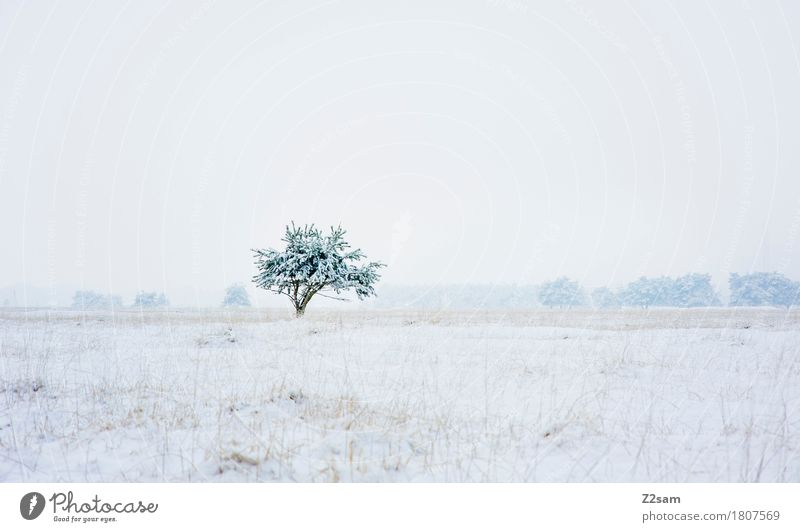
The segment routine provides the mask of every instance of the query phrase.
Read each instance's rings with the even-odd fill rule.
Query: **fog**
[[[386,264],[384,284],[534,284],[565,274],[588,286],[619,285],[640,276],[709,272],[722,288],[730,271],[776,270],[800,280],[800,58],[800,5],[789,2],[552,2],[547,5],[498,0],[446,2],[40,2],[2,1],[0,11],[0,286],[13,287],[19,303],[27,290],[45,290],[47,303],[68,304],[62,297],[79,287],[129,296],[139,290],[164,291],[175,304],[213,304],[232,282],[248,282],[254,271],[251,248],[278,246],[286,223],[343,224],[353,244]]]

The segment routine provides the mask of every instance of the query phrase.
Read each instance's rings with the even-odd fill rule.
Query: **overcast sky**
[[[384,283],[537,283],[564,274],[589,286],[618,285],[640,276],[709,271],[722,286],[729,271],[778,270],[800,280],[800,4],[793,2],[524,2],[520,0],[364,2],[34,1],[0,0],[0,285],[79,287],[129,295],[140,289],[167,292],[176,303],[188,303],[253,275],[251,247],[277,246],[285,223],[342,224],[370,258],[385,261]]]

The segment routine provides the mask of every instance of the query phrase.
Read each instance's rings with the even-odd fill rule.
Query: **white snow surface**
[[[299,321],[276,311],[247,309],[86,312],[66,310],[0,310],[0,482],[230,481],[311,481],[740,482],[800,482],[800,312],[775,309],[558,310],[447,312],[310,311]]]

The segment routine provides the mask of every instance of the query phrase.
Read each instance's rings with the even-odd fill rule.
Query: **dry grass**
[[[300,322],[281,311],[248,310],[83,312],[3,310],[0,314],[0,481],[256,481],[409,481],[800,481],[800,360],[797,310],[716,309],[474,311],[312,311]]]

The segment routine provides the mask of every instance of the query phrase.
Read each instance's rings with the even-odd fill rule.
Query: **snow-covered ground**
[[[0,311],[0,481],[789,481],[800,482],[800,312],[773,309],[461,312],[310,311],[304,320],[289,320],[283,313],[246,310],[86,313],[71,311]]]

